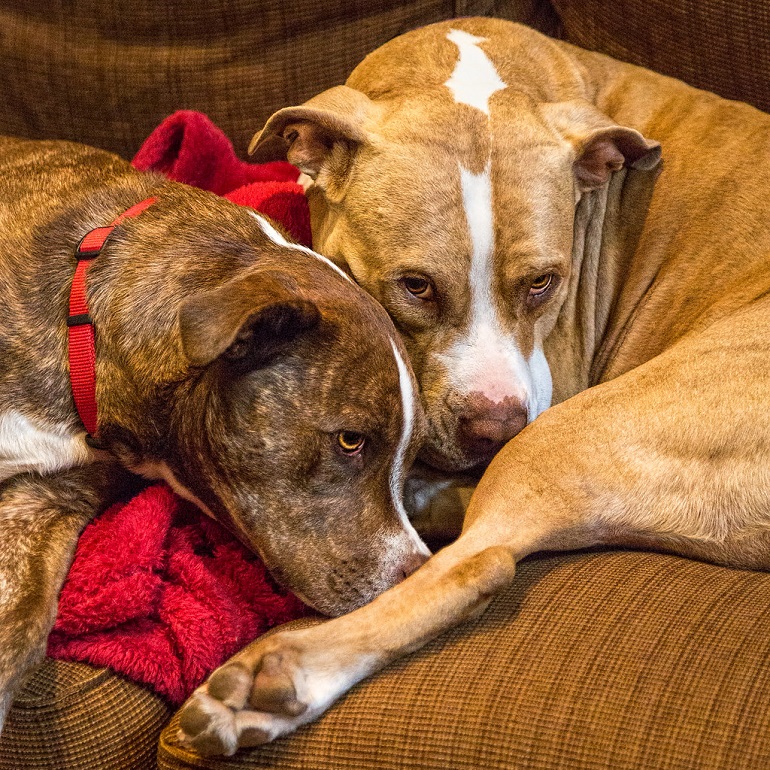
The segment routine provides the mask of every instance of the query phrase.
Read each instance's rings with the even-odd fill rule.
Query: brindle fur
[[[321,611],[334,615],[362,604],[425,561],[427,550],[403,516],[392,486],[399,478],[396,447],[405,442],[403,378],[395,354],[404,355],[387,315],[368,295],[322,260],[268,236],[252,212],[211,194],[136,171],[114,155],[73,144],[0,139],[0,523],[0,726],[24,671],[40,657],[55,613],[56,599],[81,528],[120,490],[124,469],[169,480],[183,494],[195,500],[261,554],[276,576]],[[96,369],[100,451],[89,450],[73,401],[68,372],[66,317],[76,244],[90,229],[108,224],[120,213],[151,194],[158,202],[117,228],[88,273],[89,304],[96,330]],[[360,456],[346,457],[334,441],[342,430],[365,433],[367,442]],[[61,441],[57,451],[22,450],[33,429]],[[420,413],[400,459],[411,462],[420,433]]]

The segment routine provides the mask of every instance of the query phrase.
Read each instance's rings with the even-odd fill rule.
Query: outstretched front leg
[[[70,565],[78,538],[83,528],[104,505],[111,495],[119,492],[126,479],[126,472],[111,464],[98,463],[43,477],[33,474],[15,477],[0,485],[0,535],[3,544],[0,550],[0,731],[18,687],[29,669],[41,660],[45,652],[47,638],[55,619],[58,595]]]
[[[513,579],[515,561],[534,551],[574,549],[601,544],[640,545],[745,568],[770,569],[770,415],[766,401],[770,386],[770,299],[691,336],[653,360],[620,377],[589,390],[547,411],[504,448],[491,464],[472,497],[461,537],[396,587],[348,615],[306,629],[281,631],[252,645],[222,667],[190,699],[181,713],[181,740],[203,753],[233,753],[239,747],[268,742],[314,719],[355,683],[486,607],[493,594]]]
[[[255,642],[214,672],[210,679],[191,696],[181,714],[181,739],[203,754],[233,754],[239,747],[259,745],[279,737],[314,719],[357,682],[406,653],[416,650],[450,626],[456,625],[483,611],[493,596],[514,578],[515,565],[508,549],[474,541],[471,536],[444,549],[410,577],[369,604],[349,614],[309,628],[282,631]]]

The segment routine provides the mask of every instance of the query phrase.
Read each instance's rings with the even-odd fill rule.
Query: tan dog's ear
[[[554,127],[575,148],[574,172],[578,189],[582,192],[600,188],[608,182],[612,173],[626,167],[642,170],[653,170],[659,163],[662,155],[659,142],[646,139],[639,131],[616,124],[589,102],[570,101],[544,105],[545,115]]]
[[[313,303],[298,296],[297,290],[283,274],[273,271],[259,271],[234,279],[215,289],[200,293],[186,300],[179,310],[179,326],[183,352],[193,366],[206,366],[222,355],[242,369],[255,368],[266,363],[300,335],[318,324],[321,313]]]
[[[338,86],[322,93],[300,106],[284,108],[273,114],[260,133],[254,135],[248,151],[260,161],[284,157],[313,179],[317,179],[322,170],[326,167],[338,173],[345,173],[344,167],[357,146],[366,141],[365,122],[374,104],[365,94],[346,86]]]
[[[582,192],[600,188],[608,182],[612,173],[626,166],[643,170],[651,170],[658,165],[661,155],[660,143],[645,139],[642,134],[633,129],[616,126],[597,130],[585,138],[578,150],[578,154],[574,162],[574,171],[578,187]]]

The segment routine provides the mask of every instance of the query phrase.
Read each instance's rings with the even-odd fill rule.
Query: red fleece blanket
[[[293,595],[278,588],[257,556],[246,549],[225,530],[160,484],[148,487],[130,501],[114,505],[89,525],[81,536],[70,572],[61,592],[57,618],[48,643],[48,656],[107,667],[148,687],[178,706],[217,666],[270,627],[307,614],[309,610]],[[297,241],[311,246],[308,208],[296,168],[286,163],[251,164],[238,160],[229,139],[203,114],[184,110],[169,117],[150,135],[132,162],[137,169],[161,172],[172,179],[206,189],[259,210],[279,222]]]

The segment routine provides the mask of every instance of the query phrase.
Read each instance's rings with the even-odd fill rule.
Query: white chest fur
[[[19,473],[29,472],[50,473],[86,463],[92,460],[92,453],[84,439],[85,434],[72,434],[62,426],[46,424],[35,424],[19,412],[11,410],[0,413],[0,482]]]

